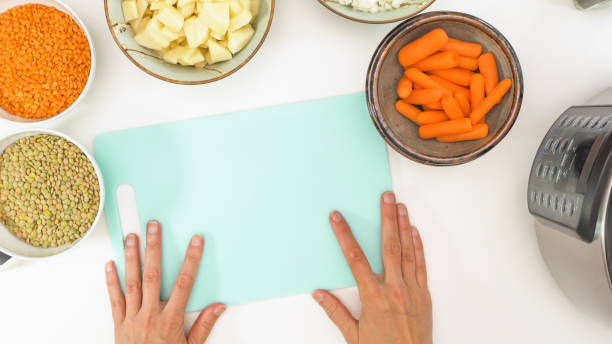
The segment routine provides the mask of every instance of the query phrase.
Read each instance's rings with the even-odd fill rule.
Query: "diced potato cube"
[[[160,22],[167,26],[171,29],[176,32],[180,31],[184,23],[184,18],[174,7],[168,6],[159,11],[157,14],[157,17]]]
[[[240,4],[239,0],[231,0],[229,4],[230,12],[230,18],[237,15],[242,12],[243,9],[241,5]],[[248,11],[248,8],[244,8],[247,9]]]
[[[194,64],[194,67],[197,68],[204,68],[207,64],[205,59],[204,61]]]
[[[150,6],[149,8],[154,11],[157,10],[159,10],[167,6],[169,6],[162,0],[158,0],[160,1],[155,1],[151,2]]]
[[[243,9],[248,9],[251,13],[254,19],[257,15],[259,10],[259,4],[260,6],[259,0],[239,0],[241,5]]]
[[[204,5],[204,1],[201,0],[196,2],[196,13],[199,14],[203,12]]]
[[[165,0],[166,4],[172,6],[170,5],[175,5],[173,4],[177,3],[177,0]]]
[[[163,37],[170,42],[175,40],[179,38],[179,35],[171,30],[169,27],[163,27],[161,31]]]
[[[148,0],[136,0],[138,14],[138,18],[142,18],[148,8],[149,4]]]
[[[253,36],[255,32],[251,25],[247,25],[238,30],[228,33],[228,48],[232,54],[235,54],[241,50],[246,46]]]
[[[248,11],[244,11],[232,18],[231,17],[230,24],[228,29],[229,33],[237,30],[250,23],[252,19],[252,14]]]
[[[249,9],[250,11],[251,5],[251,1],[249,0],[238,0],[240,4],[243,9]]]
[[[199,48],[191,48],[187,47],[187,49],[184,54],[179,56],[178,61],[180,64],[185,65],[192,65],[205,61],[205,57],[204,56]]]
[[[130,23],[135,34],[137,34],[141,32],[145,29],[151,18],[149,17],[142,17],[144,18],[133,20],[135,21],[130,22]]]
[[[215,40],[220,41],[224,40],[226,39],[225,34],[221,34],[217,32],[213,31],[211,31],[210,34],[210,36],[214,38]]]
[[[156,20],[152,18],[149,22],[144,30],[140,33],[134,36],[135,41],[142,46],[150,49],[157,50],[161,50],[168,47],[170,43],[170,40],[167,40],[162,33],[163,25]]]
[[[185,19],[189,17],[194,13],[195,13],[195,8],[196,4],[195,2],[193,3],[187,4],[183,6],[178,7],[178,10]]]
[[[201,17],[205,22],[208,27],[212,30],[220,34],[225,34],[229,26],[230,21],[229,12],[229,3],[218,3],[204,3],[204,11],[201,15]]]
[[[191,17],[185,21],[184,28],[185,35],[187,39],[188,44],[191,48],[195,48],[201,45],[208,40],[209,34],[209,29],[200,18],[196,17]]]
[[[213,64],[218,62],[230,60],[232,57],[232,55],[229,50],[228,50],[213,40],[208,40],[208,50],[206,54],[206,60],[208,64]]]
[[[166,52],[162,57],[166,62],[173,64],[177,64],[179,59],[179,56],[183,56],[187,52],[189,48],[184,46],[176,46]]]
[[[139,18],[136,1],[134,0],[125,0],[127,1],[123,1],[122,6],[125,21],[131,21]]]
[[[177,6],[179,7],[183,7],[183,6],[191,4],[196,2],[196,0],[178,0]]]
[[[260,4],[260,0],[250,0],[250,11],[254,19],[256,17],[259,11]]]

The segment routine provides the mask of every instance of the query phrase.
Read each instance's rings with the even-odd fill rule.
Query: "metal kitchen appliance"
[[[536,233],[542,254],[553,276],[562,290],[580,308],[601,319],[612,323],[612,204],[609,199],[612,186],[612,87],[592,99],[587,105],[570,107],[555,122],[540,145],[531,170],[528,188],[528,206],[536,221]]]

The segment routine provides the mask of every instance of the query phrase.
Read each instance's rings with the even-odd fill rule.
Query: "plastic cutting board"
[[[123,234],[116,195],[117,186],[128,184],[134,189],[142,239],[148,219],[157,219],[163,226],[162,299],[167,299],[191,235],[199,233],[205,237],[204,255],[187,311],[198,310],[215,301],[235,304],[310,292],[317,288],[332,289],[356,285],[328,223],[328,213],[334,209],[342,211],[350,223],[374,270],[381,272],[379,196],[391,187],[386,147],[370,120],[363,93],[350,95],[170,123],[101,134],[95,138],[95,154],[102,171],[107,193],[105,206],[110,237],[122,283],[124,270]]]

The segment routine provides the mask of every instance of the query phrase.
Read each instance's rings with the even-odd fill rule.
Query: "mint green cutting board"
[[[379,196],[391,187],[386,147],[370,120],[363,93],[343,96],[101,134],[95,138],[95,154],[102,171],[107,193],[105,206],[110,237],[122,283],[124,271],[123,235],[115,191],[120,184],[130,184],[135,192],[142,238],[147,220],[156,219],[162,224],[163,251],[162,274],[162,299],[167,299],[191,236],[198,232],[205,237],[204,255],[187,311],[199,310],[216,301],[235,304],[310,292],[317,288],[332,289],[356,285],[328,223],[328,213],[337,208],[346,216],[375,271],[381,272]]]

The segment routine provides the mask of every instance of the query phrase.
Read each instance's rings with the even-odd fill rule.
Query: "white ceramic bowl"
[[[77,99],[67,108],[53,117],[42,119],[30,119],[17,116],[10,113],[0,107],[0,121],[7,121],[25,126],[43,126],[56,121],[64,117],[73,110],[87,93],[94,78],[95,70],[95,54],[93,41],[89,33],[81,19],[69,7],[59,0],[0,0],[0,14],[11,8],[18,6],[29,4],[40,4],[54,7],[61,11],[66,13],[72,17],[72,18],[83,31],[89,43],[91,60],[91,66],[87,82],[83,90]]]
[[[134,39],[134,32],[124,18],[122,7],[122,0],[104,0],[105,10],[108,27],[113,38],[125,56],[140,69],[158,79],[168,82],[183,85],[198,85],[213,82],[224,78],[236,72],[249,62],[255,55],[263,44],[271,27],[275,6],[275,0],[259,0],[259,11],[252,25],[255,31],[254,35],[247,45],[230,60],[209,65],[202,68],[195,68],[191,66],[183,66],[179,64],[169,64],[159,57],[155,51],[140,46]]]
[[[93,166],[98,180],[100,191],[100,203],[98,211],[92,224],[84,236],[74,241],[73,243],[53,248],[45,248],[32,246],[22,241],[13,234],[0,222],[0,251],[14,258],[26,260],[35,260],[58,255],[78,245],[89,236],[101,217],[104,204],[105,194],[103,181],[101,173],[97,164],[91,155],[78,143],[71,138],[63,134],[53,130],[43,129],[27,129],[15,132],[1,139],[0,140],[0,154],[10,145],[21,138],[41,134],[46,134],[61,137],[77,146],[87,157],[89,161]]]

